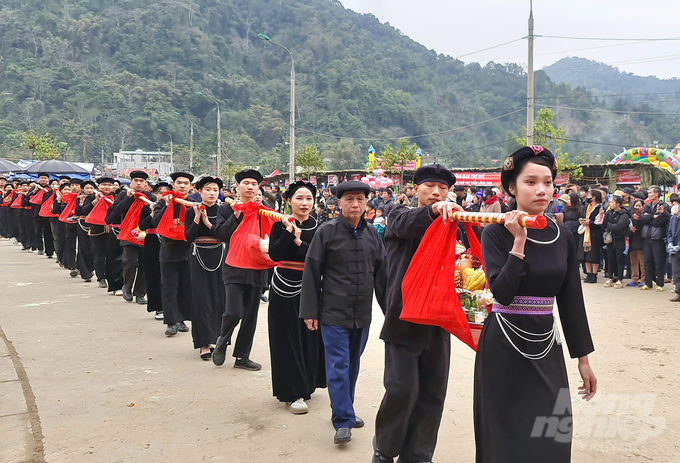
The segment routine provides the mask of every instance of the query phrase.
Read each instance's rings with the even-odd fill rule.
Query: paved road
[[[355,432],[351,445],[334,447],[327,392],[319,390],[310,402],[310,414],[291,416],[271,395],[265,304],[261,308],[253,359],[263,363],[263,370],[256,373],[232,369],[230,363],[221,368],[199,360],[188,333],[166,339],[163,326],[148,315],[143,307],[122,300],[69,275],[45,257],[24,253],[6,241],[0,242],[0,276],[3,285],[0,318],[0,462],[262,462],[369,462],[375,414],[382,395],[382,345],[378,338],[382,314],[376,309],[369,345],[364,355],[357,392],[356,409],[368,426]],[[584,289],[597,351],[590,359],[600,382],[599,395],[591,403],[575,402],[574,462],[680,462],[680,305],[667,302],[672,294],[608,289],[590,284]],[[472,395],[473,352],[454,340],[449,390],[435,462],[473,462]],[[573,394],[579,379],[575,361],[567,360]]]

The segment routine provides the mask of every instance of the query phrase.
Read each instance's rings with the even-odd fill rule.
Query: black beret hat
[[[462,185],[457,185],[454,187],[454,191],[465,191],[465,187]]]
[[[30,182],[26,180],[23,180],[19,181],[19,183],[20,186],[25,185],[29,185],[30,183]]]
[[[541,146],[527,146],[521,148],[516,151],[503,162],[501,174],[501,182],[504,190],[511,196],[513,196],[509,190],[509,184],[514,172],[520,169],[523,164],[529,160],[535,158],[544,158],[551,167],[553,181],[556,176],[558,167],[557,162],[553,154],[547,149]]]
[[[307,188],[311,193],[314,198],[316,195],[316,190],[315,186],[308,182],[305,182],[301,180],[290,184],[288,188],[285,193],[285,198],[288,199],[294,195],[296,191],[302,188]]]
[[[167,182],[161,182],[163,181],[156,183],[153,187],[153,192],[157,192],[160,188],[165,187],[172,189],[172,185]]]
[[[71,179],[70,182],[71,185],[82,185],[83,181],[81,179],[73,178],[75,179]]]
[[[130,173],[130,177],[131,179],[140,178],[146,180],[148,179],[148,174],[145,172],[141,170],[135,170]]]
[[[344,193],[351,191],[360,191],[364,193],[367,197],[370,191],[370,186],[358,181],[351,180],[342,182],[336,187],[337,194],[337,198],[341,198]]]
[[[438,164],[431,164],[418,168],[414,174],[413,183],[417,185],[427,182],[432,182],[443,183],[450,187],[455,184],[456,180],[455,176],[447,169],[443,166]]]
[[[97,183],[101,185],[101,184],[106,183],[112,184],[114,183],[114,179],[110,177],[102,177],[97,180]]]
[[[631,195],[635,192],[634,191],[632,188],[628,187],[624,187],[622,190],[625,194]]]
[[[674,202],[680,203],[680,195],[674,193],[670,195],[669,200],[671,203]]]
[[[637,199],[643,200],[643,202],[646,198],[646,194],[645,196],[644,192],[639,191],[634,193],[631,196]]]
[[[256,180],[258,183],[262,182],[263,178],[262,174],[258,171],[253,169],[245,169],[235,174],[235,179],[238,184],[244,179],[248,178]]]
[[[70,180],[71,178],[69,176],[65,175],[61,175],[60,177],[59,175],[59,180]]]
[[[196,182],[195,186],[197,190],[198,190],[202,189],[205,185],[209,183],[213,183],[217,184],[217,185],[220,190],[222,189],[224,185],[223,181],[219,178],[206,175],[202,177]]]
[[[88,181],[84,181],[81,185],[81,188],[83,188],[88,185],[91,185],[96,188],[96,186],[95,182],[91,180],[86,180]]]
[[[170,176],[174,183],[178,178],[185,178],[189,180],[191,182],[193,181],[194,177],[192,174],[184,172],[175,172],[171,174],[170,175]]]
[[[49,177],[49,174],[44,172],[40,172],[38,175],[38,177],[42,177],[44,176]]]

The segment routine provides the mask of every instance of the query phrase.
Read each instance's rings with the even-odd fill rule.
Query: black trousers
[[[161,272],[161,292],[164,317],[164,324],[171,325],[187,320],[191,320],[192,308],[192,298],[189,265],[189,261],[180,261],[178,262],[161,262],[160,266]]]
[[[257,319],[259,308],[261,292],[262,288],[246,284],[225,284],[225,295],[226,299],[225,310],[222,316],[222,320],[220,336],[229,338],[229,344],[231,344],[231,337],[236,327],[240,322],[241,324],[234,348],[233,355],[236,358],[249,358],[251,352],[257,324]]]
[[[108,292],[114,292],[123,289],[123,282],[122,249],[119,241],[117,238],[117,233],[113,230],[107,235],[106,252],[106,276],[108,284]]]
[[[106,259],[107,253],[108,233],[104,233],[99,235],[89,237],[92,246],[93,256],[93,265],[97,281],[101,281],[106,279]]]
[[[161,275],[159,258],[160,248],[160,242],[157,234],[147,234],[145,239],[143,255],[144,259],[143,263],[145,275],[147,295],[147,312],[163,312],[161,288]]]
[[[655,281],[659,287],[663,287],[666,270],[666,248],[664,240],[646,241],[643,241],[643,250],[645,266],[645,283],[648,287],[652,288],[652,282]]]
[[[44,250],[47,256],[51,256],[55,253],[54,244],[49,218],[39,216],[35,216],[34,222],[36,241],[39,250]]]
[[[400,461],[413,462],[431,461],[435,448],[446,395],[450,361],[450,335],[442,329],[434,331],[428,348],[411,347],[385,341],[385,361],[384,384],[386,391],[376,418],[376,441],[379,451],[389,457],[400,456]]]
[[[82,279],[86,280],[92,278],[94,270],[94,254],[90,237],[88,235],[88,230],[85,226],[84,222],[82,220],[76,225],[77,243],[77,255],[76,264]]]
[[[25,238],[24,247],[34,249],[32,250],[37,250],[38,246],[36,234],[36,229],[33,215],[33,211],[29,209],[24,209],[22,218]]]
[[[23,223],[21,214],[24,214],[22,209],[11,209],[9,214],[13,237],[17,239],[23,246],[25,248],[24,242],[23,229]]]
[[[622,237],[614,237],[613,242],[606,245],[607,249],[608,263],[606,268],[607,272],[606,277],[610,278],[614,282],[623,280],[623,275],[625,263],[625,257],[624,253],[625,245],[625,238],[621,236]]]
[[[127,293],[131,293],[135,296],[144,296],[146,293],[146,281],[143,251],[142,246],[132,245],[124,245],[122,246],[123,286],[123,290]]]
[[[66,240],[65,234],[66,228],[64,223],[58,220],[58,218],[49,218],[53,234],[57,243],[55,247],[57,256],[57,261],[65,265],[64,260],[64,254],[66,246],[65,242]]]
[[[76,256],[77,234],[78,225],[69,223],[70,224],[64,224],[64,236],[63,243],[64,249],[62,255],[63,260],[62,262],[66,268],[71,270],[76,269]]]

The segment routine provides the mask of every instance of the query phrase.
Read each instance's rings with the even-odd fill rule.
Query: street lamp
[[[190,173],[193,173],[193,137],[194,133],[193,124],[193,119],[190,118],[186,116],[184,116],[180,113],[176,111],[175,110],[175,114],[187,120],[189,120],[190,124],[190,170],[189,168]]]
[[[221,139],[220,116],[220,110],[219,103],[216,98],[205,94],[201,92],[197,91],[196,94],[200,95],[213,100],[217,107],[217,176],[219,177],[221,174]]]
[[[160,129],[157,129],[157,131],[162,133],[168,135],[170,139],[170,170],[174,172],[173,152],[173,143],[172,136],[168,133]]]
[[[289,171],[289,182],[292,184],[295,180],[295,81],[294,58],[289,49],[282,45],[270,39],[269,36],[262,34],[258,34],[258,37],[283,49],[287,51],[291,58],[291,74],[290,81],[291,79],[290,100],[290,148]]]

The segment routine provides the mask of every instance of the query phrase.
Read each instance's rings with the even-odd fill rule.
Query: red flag
[[[55,214],[51,212],[54,199],[55,199],[56,193],[57,192],[53,192],[42,204],[39,211],[38,215],[41,217],[47,217],[45,218],[54,217],[59,217],[59,214]]]
[[[455,289],[455,252],[457,228],[457,222],[444,222],[438,218],[430,225],[412,259],[402,283],[403,304],[400,319],[419,324],[440,326],[476,351],[476,344],[471,333],[470,326]]]
[[[184,241],[185,239],[184,231],[185,229],[184,225],[186,206],[180,204],[179,218],[174,218],[174,204],[171,198],[176,198],[183,199],[182,195],[175,191],[168,191],[163,194],[167,205],[163,215],[157,227],[157,234],[173,240]]]
[[[139,196],[145,196],[141,193],[135,191],[134,195],[136,199],[128,211],[120,227],[120,232],[118,236],[119,240],[127,241],[134,244],[140,245],[144,245],[144,239],[139,239],[139,236],[134,236],[131,232],[137,228],[139,224],[139,220],[144,204],[139,198]]]
[[[266,258],[260,248],[260,239],[271,234],[271,228],[275,220],[269,217],[263,216],[259,214],[259,210],[273,210],[254,202],[248,202],[246,203],[241,203],[231,206],[236,211],[241,211],[243,215],[243,219],[232,235],[229,245],[229,250],[226,259],[226,263],[231,266],[239,268],[261,270],[272,268],[277,266],[279,262],[274,262]]]
[[[65,193],[61,198],[62,202],[66,202],[66,206],[59,216],[59,220],[66,223],[70,223],[68,219],[70,217],[74,214],[75,210],[76,202],[78,198],[78,194],[74,193]]]
[[[102,196],[97,203],[86,217],[85,222],[92,225],[100,225],[105,226],[107,225],[104,220],[108,209],[114,202],[114,197],[111,195],[107,196]]]
[[[40,188],[40,192],[39,190],[35,195],[33,195],[29,201],[29,203],[36,205],[38,205],[42,204],[44,195],[46,191],[50,190],[46,188]]]

